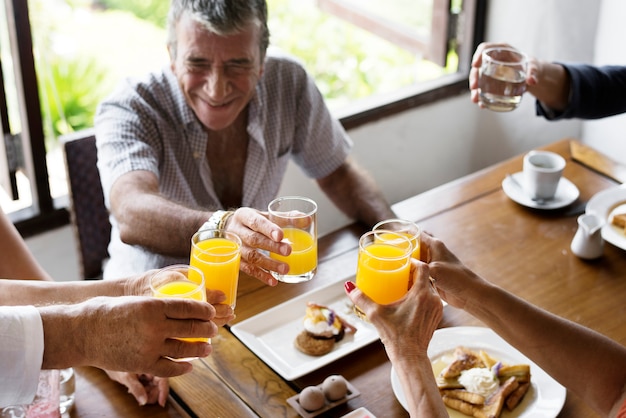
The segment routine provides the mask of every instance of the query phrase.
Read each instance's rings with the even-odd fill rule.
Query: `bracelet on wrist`
[[[227,221],[234,213],[233,211],[216,210],[211,216],[201,227],[199,230],[214,229],[212,230],[219,229],[224,229]]]
[[[219,225],[219,229],[226,229],[226,225],[228,220],[234,215],[234,211],[226,211],[222,216]]]

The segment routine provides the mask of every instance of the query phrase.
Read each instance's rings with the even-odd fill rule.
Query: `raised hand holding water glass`
[[[478,75],[478,82],[479,102],[481,106],[493,111],[504,112],[514,110],[520,104],[523,94],[526,90],[526,82],[528,62],[526,55],[512,47],[504,46],[495,46],[483,50],[481,54],[481,64]]]

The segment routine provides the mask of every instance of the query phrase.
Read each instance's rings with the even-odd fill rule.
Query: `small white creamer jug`
[[[601,229],[604,225],[604,220],[594,213],[588,213],[579,216],[577,220],[578,224],[578,228],[571,243],[571,251],[580,258],[589,260],[598,258],[603,255],[604,242],[601,233]]]

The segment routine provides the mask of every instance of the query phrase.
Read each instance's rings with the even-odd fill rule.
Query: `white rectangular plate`
[[[351,303],[345,293],[343,285],[345,278],[340,281],[311,291],[254,316],[231,327],[231,331],[252,351],[262,360],[285,379],[291,381],[326,365],[378,339],[378,334],[374,326],[360,319],[353,313]],[[330,307],[340,316],[357,328],[357,332],[353,334],[346,334],[343,340],[337,343],[331,352],[319,357],[307,355],[297,350],[294,346],[295,337],[303,330],[303,323],[307,302],[313,302]]]

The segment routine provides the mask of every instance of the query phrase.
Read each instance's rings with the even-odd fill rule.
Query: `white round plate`
[[[611,224],[611,218],[614,213],[626,213],[626,186],[622,185],[599,192],[590,199],[586,207],[586,213],[594,213],[605,220],[605,224],[602,228],[601,233],[604,240],[622,249],[626,249],[626,234],[619,228]]]
[[[507,177],[502,182],[502,187],[506,195],[514,201],[521,205],[535,209],[540,209],[547,210],[558,209],[569,205],[578,199],[580,193],[577,187],[570,181],[564,177],[561,178],[554,198],[544,203],[538,203],[534,201]],[[523,184],[523,173],[519,172],[511,175],[519,184]]]
[[[531,386],[520,404],[512,412],[504,409],[501,417],[506,418],[514,417],[535,418],[555,418],[563,407],[566,396],[566,389],[529,359],[504,340],[489,328],[481,327],[450,327],[436,330],[428,347],[428,355],[432,362],[445,354],[453,352],[456,347],[461,345],[474,350],[484,350],[493,357],[510,364],[529,364],[531,368]],[[392,390],[402,406],[407,410],[408,406],[399,379],[392,366],[391,375]],[[449,417],[467,417],[459,412],[448,408]]]

